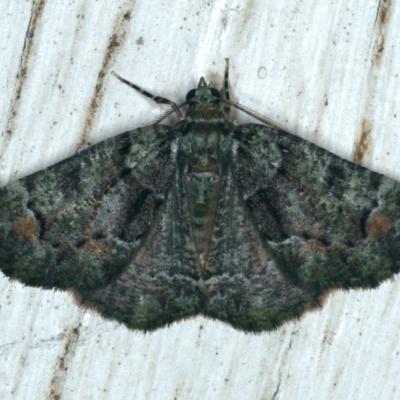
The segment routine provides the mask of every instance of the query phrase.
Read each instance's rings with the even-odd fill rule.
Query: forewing
[[[400,262],[400,184],[386,177],[344,160],[309,142],[285,132],[257,125],[245,125],[236,129],[233,136],[238,143],[234,168],[242,197],[251,215],[252,221],[259,232],[262,242],[288,280],[315,295],[331,287],[373,287],[399,270]]]
[[[250,124],[235,128],[233,135],[231,170],[223,188],[214,238],[215,246],[209,254],[216,273],[206,281],[209,295],[206,313],[243,329],[258,330],[269,329],[318,304],[321,296],[329,288],[372,287],[400,270],[400,184],[388,178],[342,159],[306,141],[285,132],[263,126]]]
[[[74,288],[81,292],[108,283],[126,267],[141,248],[163,204],[168,191],[168,187],[175,170],[171,131],[168,127],[155,126],[125,133],[97,144],[45,170],[40,171],[0,189],[0,266],[5,274],[30,285],[47,287]]]

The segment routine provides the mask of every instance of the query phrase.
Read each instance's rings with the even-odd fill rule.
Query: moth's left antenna
[[[165,104],[170,105],[173,109],[173,111],[177,114],[178,118],[183,119],[183,116],[177,104],[174,102],[170,100],[163,97],[157,96],[155,96],[149,92],[141,88],[135,84],[123,78],[115,72],[113,71],[110,73],[113,75],[122,82],[134,89],[145,96],[151,99],[158,104]],[[168,112],[169,116],[170,112]]]

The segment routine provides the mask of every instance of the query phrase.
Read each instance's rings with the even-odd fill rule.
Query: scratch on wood
[[[385,45],[385,39],[386,29],[387,23],[389,19],[391,6],[391,0],[383,0],[380,4],[377,15],[376,23],[378,31],[377,38],[374,55],[374,60],[375,64],[379,67],[380,66]]]
[[[378,76],[378,69],[380,68],[383,56],[386,30],[390,15],[391,0],[382,0],[379,5],[375,22],[376,29],[375,42],[371,55],[372,62],[367,75],[367,100],[362,114],[361,133],[356,142],[353,157],[355,163],[360,164],[365,156],[370,150],[371,143],[372,123],[370,117],[373,113],[373,102],[376,95],[376,88]]]
[[[42,0],[33,5],[30,19],[25,37],[25,38],[19,71],[17,75],[17,84],[12,101],[11,102],[9,115],[7,123],[7,130],[6,128],[7,137],[10,138],[14,131],[14,118],[18,113],[21,95],[28,73],[30,57],[32,53],[34,42],[35,31],[43,14],[44,7],[46,3],[46,0]]]
[[[123,10],[117,17],[114,25],[113,32],[108,42],[105,53],[102,65],[98,74],[98,78],[87,113],[81,139],[78,145],[78,150],[84,147],[88,144],[88,140],[93,123],[94,123],[97,111],[99,109],[104,92],[103,88],[104,84],[104,78],[107,74],[114,55],[125,38],[125,24],[130,22],[131,11]]]
[[[361,124],[362,129],[361,130],[361,134],[359,139],[355,146],[354,155],[353,154],[353,159],[356,164],[360,164],[362,161],[364,157],[368,152],[370,150],[371,134],[372,127],[370,122],[364,119]]]
[[[78,339],[79,335],[79,329],[75,328],[66,335],[66,342],[64,346],[63,354],[59,358],[59,360],[55,368],[53,379],[51,380],[50,391],[49,399],[59,400],[62,396],[62,392],[66,376],[68,369],[69,362],[72,358],[74,354],[75,345]]]

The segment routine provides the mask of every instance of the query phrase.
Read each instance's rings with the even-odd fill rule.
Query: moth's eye
[[[190,100],[194,98],[196,94],[196,89],[194,89],[190,90],[187,94],[186,98],[186,102],[190,102]]]
[[[219,99],[220,98],[221,98],[220,92],[216,89],[214,88],[210,88],[212,96],[213,96]]]

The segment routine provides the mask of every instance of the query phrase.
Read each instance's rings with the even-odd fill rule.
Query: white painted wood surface
[[[400,91],[399,0],[343,1],[317,0],[249,1],[91,1],[31,0],[1,3],[0,7],[1,69],[0,124],[0,183],[4,184],[55,163],[90,144],[150,122],[164,110],[123,85],[109,74],[113,70],[156,94],[181,102],[202,75],[220,85],[225,57],[230,57],[233,99],[273,119],[295,133],[349,160],[357,160],[368,167],[400,181]],[[374,290],[336,292],[329,296],[323,308],[284,325],[276,331],[253,335],[237,331],[228,325],[198,317],[146,334],[128,329],[77,306],[69,293],[25,287],[0,275],[0,399],[7,399],[332,399],[394,399],[400,397],[398,378],[400,374],[400,278],[389,281]],[[241,122],[250,121],[245,115],[237,113],[234,117]]]

